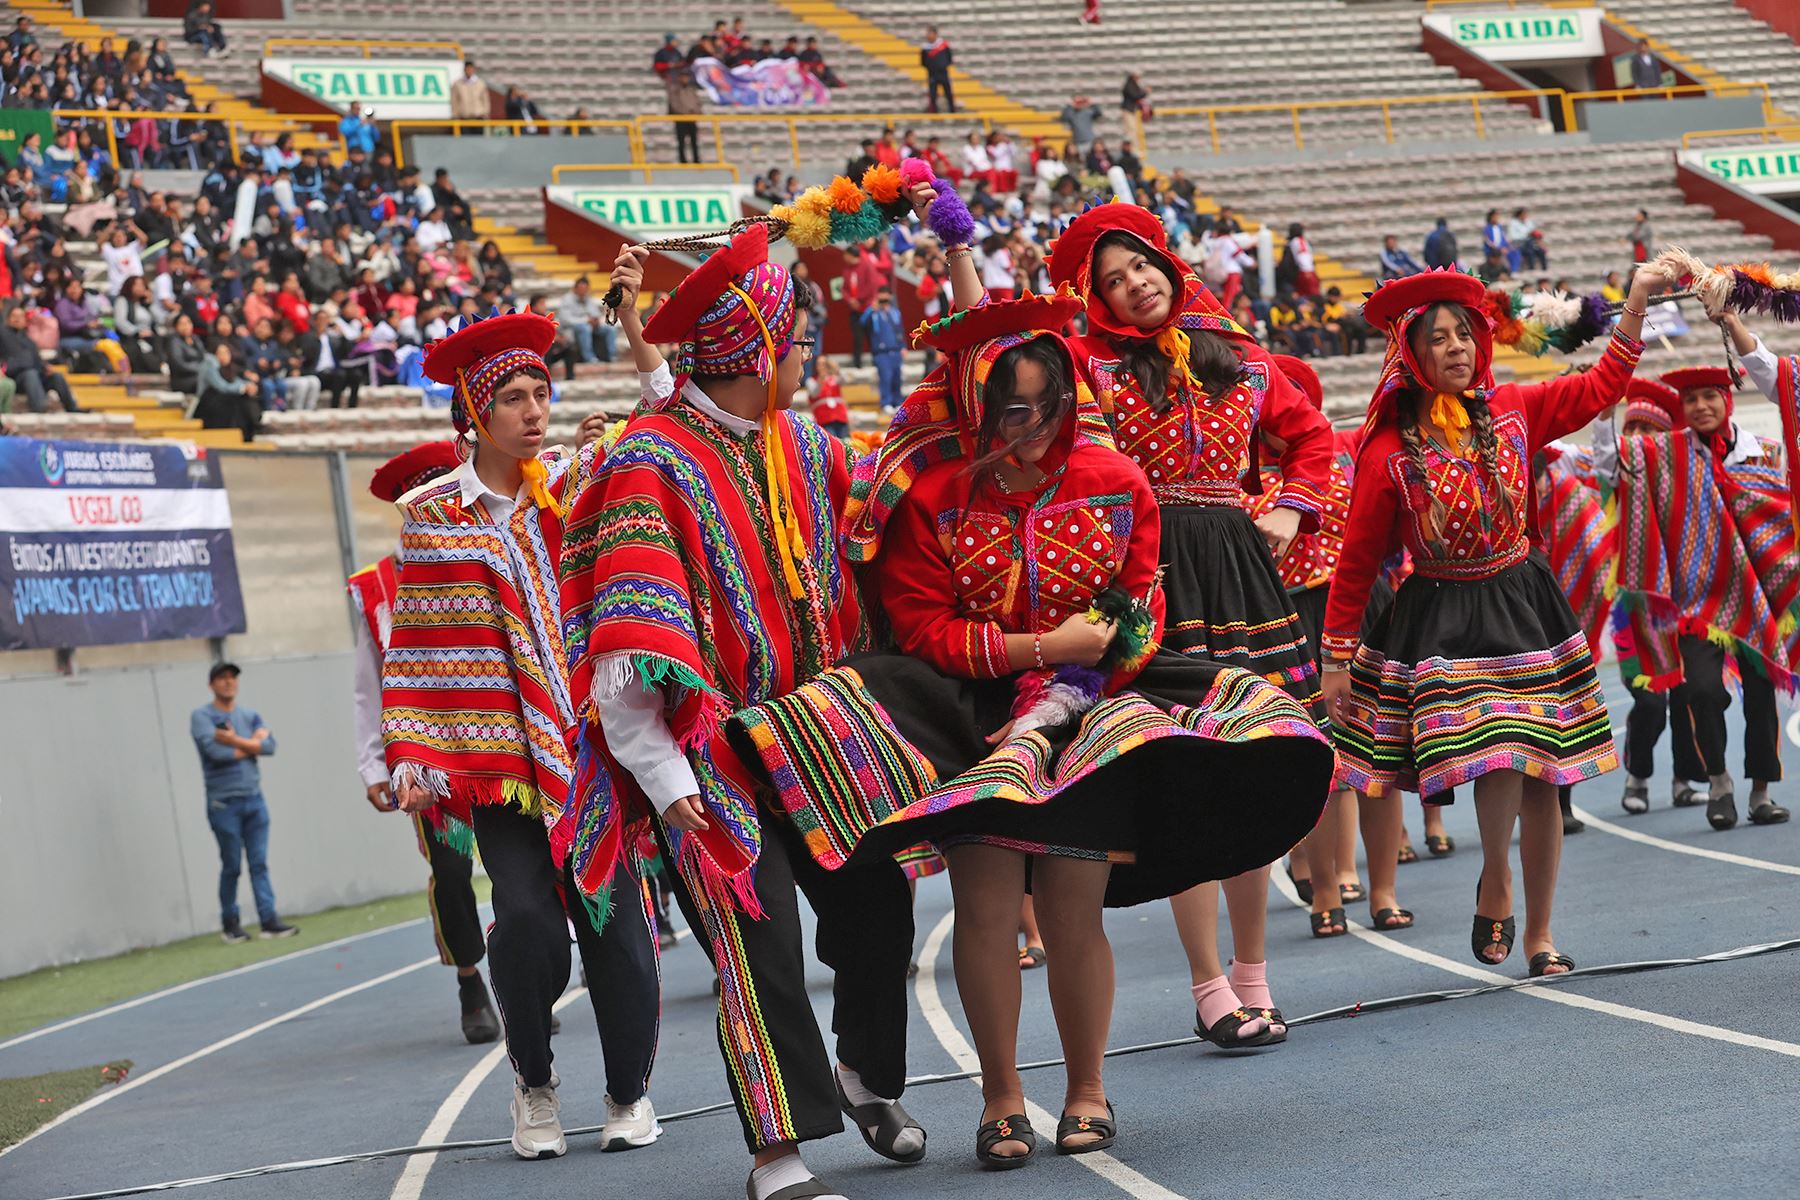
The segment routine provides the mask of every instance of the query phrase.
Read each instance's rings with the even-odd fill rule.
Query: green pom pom
[[[879,206],[872,200],[866,200],[858,212],[847,214],[834,210],[830,215],[831,241],[835,244],[846,244],[860,242],[881,235],[890,224]]]

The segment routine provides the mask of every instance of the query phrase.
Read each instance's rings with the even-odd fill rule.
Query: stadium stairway
[[[127,43],[134,37],[144,40],[159,35],[167,37],[171,51],[177,62],[177,73],[197,104],[210,105],[215,116],[231,120],[250,132],[294,132],[296,148],[331,149],[337,140],[299,128],[254,100],[228,90],[207,79],[198,66],[205,61],[181,40],[181,21],[133,22],[132,29],[116,28],[73,13],[67,0],[9,0],[7,7],[16,15],[26,15],[64,41],[79,41],[96,50],[102,39],[112,39],[115,51],[122,54]]]
[[[1606,0],[1606,8],[1614,23],[1630,35],[1649,39],[1654,49],[1704,82],[1723,82],[1726,78],[1767,81],[1771,99],[1789,119],[1800,117],[1800,48],[1791,38],[1767,25],[1729,0]]]

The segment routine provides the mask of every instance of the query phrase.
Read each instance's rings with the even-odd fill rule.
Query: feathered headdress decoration
[[[1597,293],[1581,296],[1490,287],[1486,293],[1481,307],[1492,325],[1495,343],[1537,357],[1552,350],[1567,354],[1606,332],[1611,326],[1611,311],[1605,298]]]
[[[1783,273],[1775,271],[1768,263],[1743,262],[1718,266],[1709,266],[1681,247],[1667,247],[1650,263],[1651,267],[1686,285],[1701,302],[1709,316],[1717,317],[1726,312],[1765,314],[1784,324],[1800,323],[1800,272]]]

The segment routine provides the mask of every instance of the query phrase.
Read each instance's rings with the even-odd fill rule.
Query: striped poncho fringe
[[[1587,637],[1591,653],[1598,662],[1601,644],[1607,628],[1617,544],[1617,527],[1605,510],[1593,478],[1591,458],[1585,452],[1566,454],[1548,461],[1546,468],[1549,484],[1548,502],[1540,506],[1540,518],[1551,568]]]
[[[752,871],[763,846],[752,774],[717,732],[731,711],[785,692],[830,665],[860,639],[860,610],[837,548],[834,515],[849,484],[839,443],[814,425],[790,417],[780,423],[790,486],[809,550],[797,564],[806,596],[792,600],[766,532],[770,528],[760,437],[738,438],[684,404],[634,417],[568,519],[560,564],[563,628],[570,650],[572,691],[579,699],[577,748],[569,823],[576,883],[587,893],[606,886],[620,855],[650,826],[651,806],[605,745],[591,697],[615,695],[630,680],[662,690],[670,730],[695,772],[710,828],[691,833],[664,826],[671,852],[716,902],[758,916]],[[609,671],[596,690],[595,671]]]
[[[1678,637],[1699,636],[1732,648],[1744,663],[1787,691],[1795,691],[1795,659],[1790,645],[1800,591],[1800,569],[1787,470],[1767,462],[1725,463],[1696,437],[1680,433],[1622,439],[1619,480],[1618,591],[1614,624],[1623,675],[1635,686],[1661,692],[1683,681]]]
[[[466,855],[475,848],[469,813],[476,805],[507,804],[544,821],[559,870],[572,838],[562,819],[575,763],[568,736],[574,720],[555,584],[555,565],[561,544],[561,521],[555,511],[524,503],[515,508],[504,527],[495,526],[479,506],[465,507],[454,476],[427,485],[402,499],[401,572],[383,672],[383,736],[394,781],[423,784],[439,801],[426,815],[441,841]],[[545,460],[551,489],[569,504],[591,472],[592,451],[569,459],[550,451]]]

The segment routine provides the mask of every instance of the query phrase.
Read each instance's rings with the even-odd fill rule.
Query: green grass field
[[[214,933],[97,960],[49,968],[0,981],[0,1039],[137,996],[260,961],[279,957],[355,934],[421,918],[428,912],[423,891],[292,918],[302,931],[293,938],[227,945]],[[486,903],[489,885],[485,876],[477,875],[475,883],[478,900]]]
[[[80,1103],[99,1088],[121,1082],[133,1066],[129,1060],[35,1076],[0,1080],[0,1149],[14,1144],[42,1124]]]

